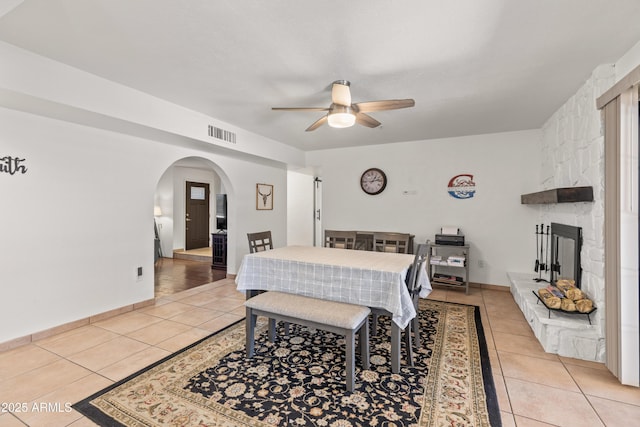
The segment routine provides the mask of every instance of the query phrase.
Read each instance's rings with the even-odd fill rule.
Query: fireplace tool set
[[[544,224],[536,225],[536,259],[534,269],[534,271],[539,273],[539,277],[534,279],[537,282],[546,281],[544,282],[549,282],[548,280],[542,278],[542,273],[550,270],[549,254],[550,232],[550,228],[548,224],[546,227],[546,233]]]

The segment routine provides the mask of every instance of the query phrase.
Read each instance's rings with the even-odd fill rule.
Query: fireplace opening
[[[580,255],[582,244],[582,228],[563,224],[551,223],[551,283],[555,283],[557,280],[562,279],[574,280],[576,287],[581,288],[581,275],[582,271],[581,264]]]

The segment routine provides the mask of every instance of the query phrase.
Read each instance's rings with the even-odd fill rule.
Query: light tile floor
[[[94,424],[66,405],[74,403],[191,343],[244,317],[243,295],[236,291],[233,280],[226,279],[158,299],[156,304],[47,338],[0,354],[0,403],[12,412],[0,412],[0,427],[19,426],[90,426]],[[629,426],[640,421],[640,389],[621,385],[602,364],[566,358],[544,352],[509,293],[501,291],[472,288],[469,296],[455,290],[435,289],[429,298],[480,306],[504,427],[517,426]]]

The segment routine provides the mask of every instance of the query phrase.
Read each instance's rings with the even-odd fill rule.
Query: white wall
[[[4,233],[0,243],[3,295],[0,301],[0,343],[103,312],[153,298],[153,218],[154,196],[163,173],[177,160],[195,157],[203,158],[218,176],[228,195],[229,234],[228,273],[235,273],[244,254],[248,252],[245,233],[267,228],[274,232],[276,244],[285,245],[287,240],[286,213],[287,164],[304,166],[304,154],[299,150],[232,126],[209,117],[4,43],[0,43],[0,156],[24,157],[29,171],[23,175],[0,174],[0,192],[5,200],[0,217]],[[274,210],[258,212],[255,207],[255,185],[260,182],[274,184]],[[236,132],[237,144],[231,144],[210,138],[206,127],[211,124]],[[136,268],[143,267],[143,278],[137,281]]]
[[[640,65],[640,41],[639,41],[616,62],[614,67],[615,77],[616,82],[620,80],[624,77],[634,69]]]
[[[614,80],[614,68],[608,64],[597,68],[579,90],[549,118],[542,128],[543,135],[540,190],[562,187],[583,186],[592,186],[594,191],[594,202],[540,205],[536,208],[540,211],[540,222],[547,224],[553,222],[583,227],[583,247],[581,253],[582,271],[582,287],[593,300],[597,307],[604,307],[604,139],[602,133],[600,112],[596,108],[595,100],[603,92],[610,87]],[[600,336],[604,337],[604,310],[598,310],[592,315],[595,324],[599,325]]]
[[[280,246],[286,244],[287,174],[284,165],[239,159],[217,153],[166,144],[0,108],[0,157],[8,156],[25,158],[26,174],[0,174],[0,193],[3,197],[3,207],[0,211],[2,234],[0,241],[0,258],[2,262],[2,297],[0,301],[0,343],[113,309],[153,298],[153,217],[154,197],[160,177],[175,161],[190,157],[202,157],[221,178],[229,195],[229,241],[228,272],[235,274],[242,256],[248,252],[245,233],[259,229],[272,229]],[[272,183],[275,188],[273,211],[255,211],[255,186],[257,182]],[[136,268],[143,267],[143,280],[137,281]]]
[[[162,215],[155,218],[158,229],[158,233],[160,238],[160,244],[163,257],[173,258],[173,249],[177,249],[174,245],[174,178],[173,173],[175,167],[169,167],[162,175],[157,185],[154,200],[154,207],[160,207]]]
[[[320,167],[323,187],[324,228],[406,232],[415,234],[417,243],[432,239],[443,225],[459,225],[471,245],[471,282],[509,286],[506,271],[533,271],[535,246],[534,233],[538,211],[520,203],[520,194],[539,191],[540,131],[526,131],[340,149],[311,152],[307,154],[307,165]],[[360,175],[369,167],[380,167],[388,176],[388,184],[383,193],[375,196],[366,195],[359,187]],[[473,174],[476,187],[476,196],[470,199],[455,199],[448,194],[447,187],[450,178],[461,173]],[[478,261],[484,261],[484,267],[480,267]],[[405,195],[405,190],[416,194]]]
[[[229,151],[237,155],[248,154],[292,165],[304,166],[304,154],[298,149],[253,133],[197,112],[149,95],[145,93],[38,55],[0,41],[0,105],[81,123],[89,123],[93,126],[114,129],[124,132],[132,132],[139,136],[171,142],[188,140],[223,151]],[[237,137],[234,145],[208,136],[208,125],[213,125],[236,133]]]
[[[597,325],[600,335],[605,338],[605,325],[604,236],[604,142],[601,113],[596,108],[596,99],[640,64],[640,41],[612,66],[608,64],[597,67],[589,78],[570,99],[555,112],[543,126],[543,153],[541,167],[541,185],[543,189],[568,186],[592,185],[594,190],[594,203],[584,203],[540,206],[540,217],[543,222],[558,222],[582,227],[584,240],[581,256],[583,272],[581,285],[599,308],[592,316],[593,323]],[[632,137],[630,146],[625,146],[623,137],[621,177],[623,189],[630,188],[621,195],[622,210],[623,232],[626,218],[631,217],[631,240],[622,235],[621,248],[622,262],[620,300],[621,322],[621,360],[619,378],[623,384],[638,385],[639,369],[638,270],[637,249],[638,245],[637,228],[637,157],[638,137],[636,133]],[[633,127],[637,129],[637,101],[634,101],[631,116],[636,123]],[[627,261],[632,268],[624,269]],[[633,172],[628,171],[629,166]]]

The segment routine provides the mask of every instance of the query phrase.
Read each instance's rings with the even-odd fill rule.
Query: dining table
[[[405,282],[409,269],[413,263],[414,255],[406,254],[308,246],[287,246],[265,251],[248,254],[243,257],[236,279],[237,290],[245,292],[247,299],[263,291],[276,291],[296,294],[315,298],[348,303],[381,309],[389,313],[391,317],[391,369],[394,374],[400,371],[401,332],[417,314],[412,299]],[[418,285],[420,289],[420,297],[425,298],[430,294],[432,288],[423,262],[418,275]]]

